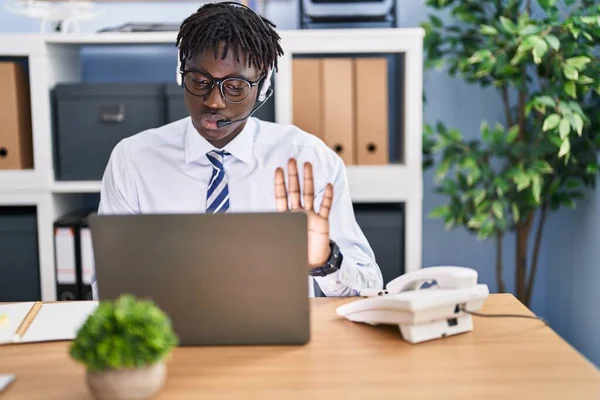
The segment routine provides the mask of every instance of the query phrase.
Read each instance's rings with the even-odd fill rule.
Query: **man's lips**
[[[215,130],[219,129],[217,122],[225,119],[227,119],[222,116],[215,114],[201,114],[200,117],[200,124],[206,129],[211,130]]]
[[[215,122],[226,119],[222,116],[217,114],[201,114],[200,117],[202,119],[209,122]]]

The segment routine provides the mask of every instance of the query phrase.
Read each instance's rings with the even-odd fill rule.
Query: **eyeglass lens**
[[[226,99],[233,102],[238,102],[244,100],[248,95],[250,91],[250,84],[244,80],[236,78],[227,78],[222,83],[222,92]],[[187,90],[188,90],[193,94],[199,96],[204,96],[208,94],[213,87],[214,81],[211,77],[205,74],[197,72],[190,72],[186,74],[184,82]]]

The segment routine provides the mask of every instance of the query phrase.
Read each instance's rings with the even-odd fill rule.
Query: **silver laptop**
[[[181,345],[205,345],[306,344],[310,338],[310,317],[308,289],[307,222],[305,213],[284,213],[176,214],[154,215],[93,215],[89,220],[92,237],[99,300],[114,299],[125,293],[153,300],[170,318]]]

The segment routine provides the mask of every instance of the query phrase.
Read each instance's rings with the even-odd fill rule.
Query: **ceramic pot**
[[[100,400],[135,400],[148,399],[155,395],[164,385],[166,374],[166,367],[163,361],[151,366],[132,369],[121,369],[87,373],[87,383],[89,388],[95,399]]]

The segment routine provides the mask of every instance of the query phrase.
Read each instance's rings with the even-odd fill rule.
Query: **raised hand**
[[[286,191],[284,170],[278,167],[275,174],[275,191],[277,211],[282,212],[286,211],[299,212],[305,212],[308,217],[308,255],[309,267],[312,268],[322,265],[326,262],[330,254],[329,237],[329,216],[333,198],[333,185],[330,183],[327,184],[323,200],[318,212],[314,210],[314,185],[312,164],[308,163],[304,163],[304,171],[303,204],[301,204],[301,195],[298,171],[296,160],[292,158],[288,162],[288,181],[289,187]]]

